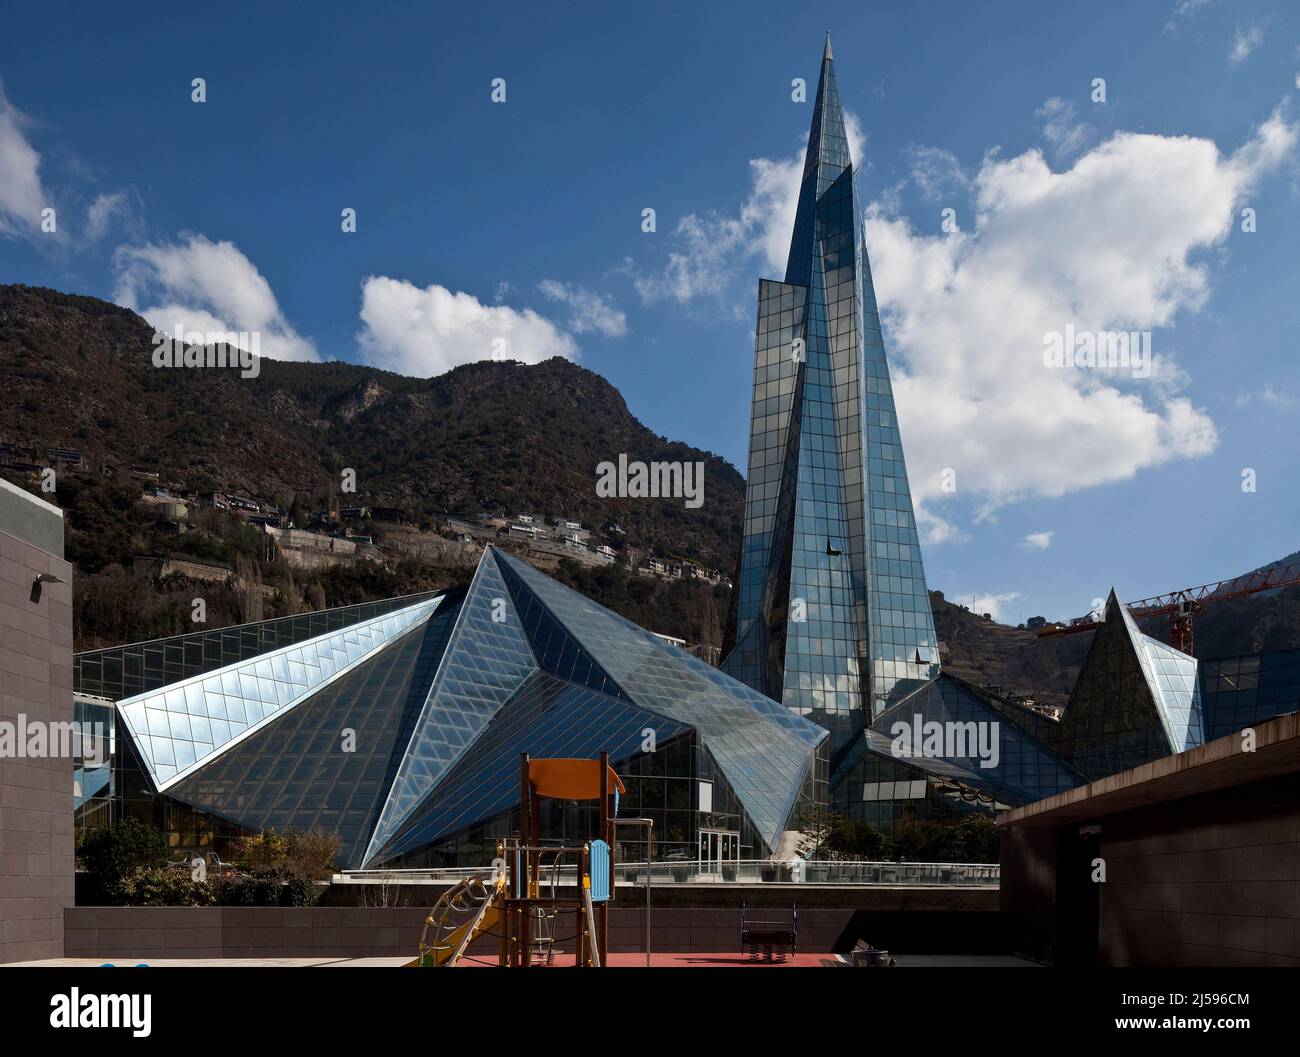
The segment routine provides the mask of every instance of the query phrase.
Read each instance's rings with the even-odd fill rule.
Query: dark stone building
[[[1300,966],[1300,714],[1274,718],[1176,755],[1168,756],[1012,811],[998,822],[1002,828],[1001,903],[1017,948],[1067,966]]]
[[[63,514],[58,508],[0,479],[0,725],[6,728],[0,736],[0,963],[63,956],[63,909],[73,904],[74,872],[73,823],[71,808],[73,762],[50,732],[70,729],[73,721],[71,567],[63,558]],[[43,730],[39,743],[25,734]]]

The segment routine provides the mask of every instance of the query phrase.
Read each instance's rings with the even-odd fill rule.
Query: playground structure
[[[462,880],[441,895],[426,917],[418,955],[408,967],[451,967],[460,962],[477,939],[495,935],[498,939],[498,965],[517,968],[553,964],[556,947],[571,938],[575,941],[575,966],[598,967],[608,965],[608,903],[614,898],[615,834],[617,825],[645,826],[648,850],[653,827],[650,819],[617,819],[618,797],[625,787],[609,765],[607,752],[597,760],[553,758],[532,760],[525,752],[520,759],[520,822],[517,836],[497,842],[497,857],[489,871]],[[598,836],[580,843],[543,843],[540,834],[540,798],[598,801]],[[561,895],[559,877],[561,866],[576,865],[576,892]],[[556,925],[571,912],[577,928],[572,937],[556,938]],[[646,881],[646,956],[649,964],[649,885]]]
[[[741,902],[741,955],[756,961],[784,961],[788,954],[792,960],[796,952],[797,936],[797,907],[792,902],[788,921],[766,920],[753,920],[748,917],[747,902]]]

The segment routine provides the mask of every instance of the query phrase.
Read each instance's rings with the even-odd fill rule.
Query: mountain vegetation
[[[201,586],[210,627],[454,585],[469,579],[473,553],[456,555],[444,517],[526,513],[579,521],[619,555],[617,562],[599,568],[563,557],[545,564],[549,573],[644,627],[712,647],[720,644],[731,592],[726,582],[639,576],[633,556],[682,560],[734,576],[742,528],[744,482],[738,470],[718,456],[657,435],[633,417],[619,391],[598,375],[559,357],[536,365],[483,360],[430,379],[409,378],[360,364],[262,361],[258,376],[244,379],[236,369],[154,367],[154,329],[136,313],[98,299],[27,286],[0,286],[0,384],[12,413],[0,422],[0,475],[40,493],[42,468],[56,467],[54,500],[65,510],[67,555],[78,573],[74,617],[77,649],[191,631],[196,584],[183,573],[161,577],[147,570],[158,557],[188,561],[230,572]],[[934,593],[931,600],[946,667],[963,678],[1051,704],[1064,705],[1090,641],[1087,634],[1040,640],[1031,629],[1003,626]],[[174,494],[232,493],[265,500],[298,525],[334,504],[396,508],[413,533],[442,544],[411,550],[392,546],[393,530],[374,521],[359,526],[376,544],[377,559],[305,569],[290,563],[261,530],[228,512],[194,506],[184,533],[170,532],[149,492],[155,488]],[[1196,620],[1197,653],[1204,657],[1300,646],[1300,588],[1214,605]],[[621,454],[638,460],[705,463],[705,503],[689,510],[681,499],[602,499],[595,493],[596,466]],[[534,561],[526,543],[502,543]],[[53,448],[74,454],[77,462],[60,461]]]

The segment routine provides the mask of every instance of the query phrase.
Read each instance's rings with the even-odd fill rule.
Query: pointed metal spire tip
[[[829,28],[826,32],[823,60],[825,61],[829,61],[833,59],[831,44]]]

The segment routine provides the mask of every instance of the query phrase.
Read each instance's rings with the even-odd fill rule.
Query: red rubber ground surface
[[[792,959],[788,956],[783,960],[770,962],[741,957],[738,953],[684,953],[654,952],[651,956],[650,968],[707,968],[711,967],[726,968],[747,967],[751,968],[818,967],[833,957],[827,953],[797,952]],[[644,953],[613,953],[609,959],[609,967],[646,967],[646,961]],[[463,958],[460,966],[496,966],[496,958]],[[555,955],[553,967],[573,966],[573,954],[560,952]]]

